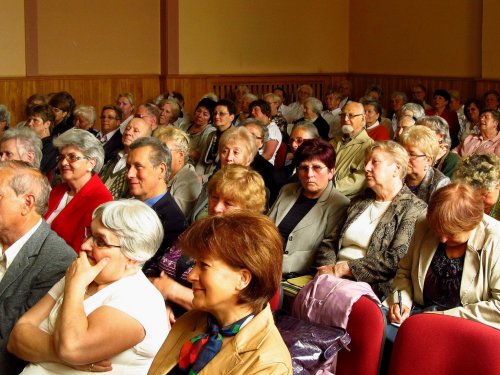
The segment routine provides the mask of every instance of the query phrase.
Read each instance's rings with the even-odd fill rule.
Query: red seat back
[[[275,157],[274,166],[275,170],[281,170],[284,166],[287,153],[287,148],[285,143],[281,142],[280,146],[279,146]]]
[[[378,375],[379,369],[385,337],[384,331],[385,327],[385,317],[377,303],[376,303],[364,295],[353,305],[346,329],[351,338],[351,342],[348,346],[349,350],[341,350],[338,355],[337,370],[337,375]]]
[[[448,316],[431,314],[417,314],[407,319],[400,328],[395,341],[392,353],[389,374],[394,375],[404,374],[409,375],[424,374],[428,375],[437,374],[469,375],[490,374],[500,374],[500,331],[484,324],[460,318]]]

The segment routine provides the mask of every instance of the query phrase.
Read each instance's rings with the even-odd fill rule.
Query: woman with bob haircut
[[[335,168],[335,152],[333,148],[328,142],[320,139],[304,140],[295,153],[294,158],[299,182],[285,185],[281,190],[277,200],[270,209],[269,216],[276,224],[282,237],[284,248],[283,267],[284,277],[289,278],[297,274],[301,275],[310,273],[316,250],[323,238],[330,234],[334,227],[345,219],[345,213],[350,200],[335,188],[332,181]]]
[[[394,293],[385,301],[389,308],[389,321],[400,324],[413,313],[428,309],[438,310],[432,312],[478,321],[500,330],[500,270],[498,266],[500,258],[500,223],[484,213],[482,198],[477,191],[465,184],[453,183],[437,191],[430,200],[426,217],[417,222],[413,238],[407,253],[400,263],[393,284]],[[400,314],[398,293],[401,295],[402,315]]]
[[[408,154],[402,146],[393,141],[375,142],[365,152],[365,172],[367,188],[363,194],[353,199],[347,211],[347,220],[343,222],[324,240],[317,253],[316,262],[319,274],[327,273],[344,278],[349,278],[370,284],[374,292],[382,299],[390,293],[392,280],[396,273],[398,263],[407,251],[417,219],[425,212],[426,204],[412,193],[404,183],[408,167]]]
[[[78,258],[70,265],[64,277],[36,304],[22,316],[13,329],[8,346],[9,350],[22,359],[32,362],[23,370],[22,375],[40,374],[79,374],[93,372],[107,372],[111,374],[145,374],[166,336],[170,328],[165,312],[164,300],[141,271],[142,264],[154,255],[163,238],[162,224],[155,212],[145,204],[137,200],[121,200],[106,203],[97,207],[92,216],[92,220]]]
[[[85,238],[85,228],[90,225],[93,210],[102,203],[113,200],[112,196],[97,174],[102,167],[104,159],[104,151],[100,141],[89,132],[81,129],[71,129],[54,139],[54,144],[57,148],[59,154],[56,158],[62,181],[53,188],[50,194],[48,210],[44,217],[54,231],[66,241],[78,253]]]
[[[158,103],[158,107],[161,111],[160,117],[159,128],[165,127],[170,125],[171,126],[175,126],[174,124],[178,119],[181,113],[181,109],[179,104],[177,100],[173,98],[167,98],[162,100]]]
[[[405,182],[409,189],[418,197],[427,203],[434,192],[440,188],[450,183],[450,179],[437,169],[433,165],[440,152],[440,148],[437,136],[432,130],[422,125],[416,125],[405,130],[399,137],[399,143],[405,148],[409,155],[408,171]]]
[[[484,212],[495,219],[500,220],[500,157],[492,153],[486,153],[484,154],[473,154],[463,159],[454,176],[454,181],[465,183],[481,193],[484,205]]]
[[[189,217],[201,191],[202,185],[200,181],[193,165],[188,163],[189,157],[189,144],[190,140],[188,134],[182,130],[173,126],[166,126],[155,129],[154,136],[170,149],[172,158],[171,163],[169,181],[166,183],[170,193],[175,200],[185,217]]]
[[[268,302],[275,293],[281,282],[282,240],[274,224],[265,215],[238,210],[221,215],[217,215],[197,221],[181,236],[180,244],[184,253],[197,262],[187,278],[192,284],[194,310],[190,311],[177,320],[170,334],[155,358],[149,371],[150,375],[182,373],[202,374],[293,374],[290,355],[275,325],[272,313]]]
[[[262,177],[250,168],[238,165],[227,165],[217,172],[208,183],[208,216],[222,215],[230,211],[245,210],[257,213],[263,213],[266,207],[266,193]],[[181,255],[181,248],[176,244],[160,259],[158,266],[161,270],[160,276],[152,279],[153,284],[158,288],[167,302],[173,303],[174,313],[178,314],[192,308],[193,293],[188,282],[187,277],[192,268],[193,262],[186,257]]]

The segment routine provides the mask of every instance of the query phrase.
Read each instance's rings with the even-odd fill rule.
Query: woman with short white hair
[[[19,320],[12,332],[8,346],[10,351],[25,360],[32,362],[23,370],[22,375],[41,374],[76,374],[105,371],[111,374],[145,374],[170,329],[162,296],[141,271],[142,264],[154,255],[163,238],[162,224],[154,211],[145,204],[137,200],[119,200],[100,205],[95,211],[79,256],[68,269],[66,276],[53,286],[51,290]]]

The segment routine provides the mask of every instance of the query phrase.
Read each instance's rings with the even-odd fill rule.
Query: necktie
[[[4,253],[0,249],[0,280],[2,280],[6,272],[6,265],[7,259]]]
[[[180,353],[179,365],[178,366],[180,370],[187,374],[192,375],[198,374],[218,353],[222,347],[223,337],[233,336],[238,333],[243,323],[248,319],[250,315],[246,316],[234,323],[223,328],[219,328],[214,318],[210,314],[208,317],[208,333],[204,333],[196,336],[186,342],[182,347]]]

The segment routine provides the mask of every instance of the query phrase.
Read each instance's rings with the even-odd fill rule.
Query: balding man
[[[118,154],[104,165],[99,174],[103,183],[104,183],[111,193],[114,199],[126,198],[128,195],[127,171],[126,164],[130,145],[137,139],[151,136],[152,132],[151,125],[143,119],[134,117],[127,125],[124,130],[122,137],[122,143],[124,148],[118,152]]]
[[[22,127],[18,128],[7,129],[0,140],[0,161],[15,160],[20,160],[28,163],[36,168],[40,167],[42,156],[42,142],[34,130],[27,127]]]
[[[42,218],[47,209],[50,187],[47,180],[39,170],[22,161],[5,161],[0,163],[0,305],[0,375],[18,374],[27,363],[8,353],[6,347],[12,328],[21,315],[42,298],[53,285],[64,276],[66,270],[77,254],[50,227]]]
[[[153,131],[159,126],[160,120],[161,110],[153,103],[147,103],[145,104],[141,104],[137,109],[136,113],[133,117],[144,119],[151,127]]]
[[[366,121],[364,107],[361,103],[351,101],[344,106],[340,114],[341,119],[343,136],[332,141],[332,144],[336,152],[336,169],[334,179],[337,190],[350,198],[354,197],[362,192],[365,186],[364,161],[365,149],[375,142],[370,138],[365,129]]]

